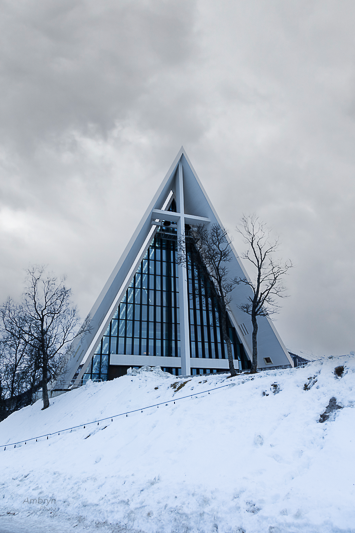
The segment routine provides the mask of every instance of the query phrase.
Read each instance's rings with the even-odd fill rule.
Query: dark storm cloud
[[[183,143],[223,222],[233,231],[237,248],[243,248],[234,229],[242,213],[257,213],[281,236],[283,256],[292,258],[295,267],[287,279],[290,297],[283,302],[283,309],[276,323],[285,342],[291,349],[301,347],[318,355],[354,350],[353,273],[354,269],[355,131],[354,3],[342,0],[280,1],[170,1],[44,1],[22,2],[3,2],[0,18],[0,81],[2,89],[0,104],[0,186],[0,240],[2,259],[0,288],[3,297],[21,292],[22,269],[32,262],[46,263],[59,274],[66,271],[83,314],[87,314],[181,144]]]

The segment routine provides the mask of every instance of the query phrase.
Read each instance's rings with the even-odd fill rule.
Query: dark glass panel
[[[102,355],[101,364],[101,368],[100,370],[101,374],[103,373],[107,374],[108,370],[108,366],[109,356],[107,355]]]
[[[203,329],[204,331],[204,340],[207,341],[208,339],[208,329],[210,329],[206,326],[205,325]]]
[[[116,320],[112,320],[111,325],[111,336],[117,336],[118,326],[118,321]]]
[[[163,337],[164,339],[168,339],[170,336],[170,329],[171,329],[168,324],[162,323],[163,333]]]
[[[135,286],[136,288],[140,288],[141,286],[141,274],[139,273],[137,273],[135,277]]]
[[[126,353],[127,355],[131,355],[132,353],[132,338],[128,338],[127,336],[126,341]]]
[[[117,350],[117,337],[111,337],[110,346],[110,353],[111,353],[115,354]]]
[[[124,346],[125,341],[124,337],[118,339],[118,346],[117,353],[119,354],[123,354],[125,353]]]
[[[150,305],[154,305],[154,297],[155,291],[153,290],[149,290],[149,303]]]
[[[202,340],[201,327],[202,326],[197,326],[196,329],[197,336],[197,340],[200,341]]]
[[[155,292],[156,304],[158,306],[162,305],[161,304],[161,291],[156,290]]]
[[[140,321],[135,321],[134,324],[134,337],[139,338],[140,336]]]
[[[141,339],[141,351],[143,355],[148,355],[147,342],[147,340],[145,339]]]
[[[148,287],[148,276],[147,274],[143,274],[142,279],[142,288],[147,289]]]
[[[148,343],[149,349],[148,347],[149,352],[149,355],[155,355],[154,344],[154,340],[150,339]]]
[[[154,323],[150,322],[149,323],[149,337],[150,339],[154,339]]]
[[[215,348],[215,344],[213,343],[212,342],[210,346],[211,358],[216,358]]]
[[[135,305],[134,314],[135,312],[135,320],[140,320],[141,314],[141,307],[139,305]]]
[[[129,304],[133,303],[134,299],[134,289],[132,288],[128,288],[127,297],[128,302]]]
[[[131,321],[127,320],[127,327],[126,336],[128,337],[132,337],[133,333],[133,321]]]
[[[142,305],[142,321],[146,321],[147,319],[147,307],[146,305]]]
[[[109,342],[110,338],[109,337],[105,337],[103,338],[102,349],[102,353],[107,354],[109,353]]]
[[[100,368],[100,355],[95,355],[93,359],[93,366],[92,373],[96,373],[99,374]]]
[[[161,340],[159,339],[160,340],[156,340],[156,354],[157,356],[161,356]]]
[[[166,356],[170,356],[171,354],[170,347],[170,343],[168,341],[164,340],[163,343],[163,347],[164,351],[163,355]]]
[[[139,343],[139,339],[136,339],[135,337],[134,341],[133,350],[133,354],[136,355],[140,355]]]
[[[120,319],[122,319],[122,320],[126,318],[126,304],[122,304],[121,302],[120,309],[119,316],[120,314]]]
[[[127,320],[133,320],[133,304],[128,304],[127,307]]]
[[[156,277],[156,290],[161,290],[161,277]]]
[[[203,353],[202,342],[198,342],[197,344],[198,348],[198,357],[201,358],[203,357]]]
[[[120,337],[124,337],[125,335],[125,326],[126,322],[122,320],[120,320],[119,327],[119,335]]]
[[[209,346],[208,342],[205,342],[204,346],[205,350],[205,357],[208,358],[209,358]]]
[[[140,304],[141,298],[141,291],[140,289],[136,289],[135,292],[135,304]]]
[[[154,321],[154,306],[149,306],[149,321]]]

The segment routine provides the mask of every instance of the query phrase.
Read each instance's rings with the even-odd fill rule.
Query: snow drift
[[[0,424],[0,444],[4,445],[82,424],[86,426],[72,431],[0,450],[0,515],[27,521],[29,532],[32,523],[62,524],[62,531],[79,531],[82,526],[115,531],[170,532],[282,533],[287,532],[355,532],[355,409],[354,383],[355,375],[355,358],[348,356],[313,363],[301,368],[264,372],[253,377],[245,374],[229,379],[224,375],[199,376],[187,379],[177,378],[159,371],[138,371],[110,382],[98,384],[89,382],[86,386],[53,399],[49,409],[42,411],[40,402],[16,412]],[[138,409],[135,413],[118,417],[98,425],[92,421]],[[141,407],[154,406],[141,412]]]

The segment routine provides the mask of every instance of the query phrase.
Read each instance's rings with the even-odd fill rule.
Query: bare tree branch
[[[270,234],[266,227],[265,223],[261,222],[256,216],[242,216],[241,227],[237,227],[237,231],[241,234],[249,248],[243,255],[242,258],[250,263],[255,271],[255,277],[251,280],[244,277],[238,277],[234,280],[237,285],[243,284],[251,288],[251,293],[246,302],[239,305],[240,309],[251,316],[253,328],[252,338],[253,342],[253,359],[251,372],[257,372],[257,335],[258,329],[257,316],[268,316],[277,312],[280,308],[275,298],[282,298],[286,296],[284,287],[282,280],[292,266],[291,261],[281,262],[275,261],[273,255],[277,252],[279,244],[277,240],[270,240]]]
[[[0,316],[3,330],[9,342],[26,350],[32,360],[32,366],[41,372],[44,408],[49,407],[48,390],[48,382],[57,377],[66,362],[70,345],[76,337],[88,331],[88,320],[86,320],[79,330],[79,319],[76,308],[71,303],[71,290],[65,286],[64,279],[60,280],[47,274],[43,267],[32,267],[27,272],[27,285],[24,292],[22,301],[19,305],[15,305],[10,298],[0,309]]]

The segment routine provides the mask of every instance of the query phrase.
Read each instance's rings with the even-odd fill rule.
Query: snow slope
[[[90,383],[79,389],[53,399],[49,409],[41,412],[41,402],[15,413],[0,424],[0,444],[10,443],[169,400],[176,401],[129,415],[115,418],[113,422],[96,424],[20,446],[0,450],[0,515],[28,522],[28,532],[39,519],[45,524],[62,525],[62,532],[101,529],[107,531],[176,532],[282,533],[287,532],[355,532],[355,395],[353,389],[355,377],[355,357],[347,356],[312,363],[303,368],[264,372],[253,377],[245,374],[232,379],[225,376],[193,377],[189,381],[156,371],[143,371],[101,384]],[[333,396],[338,407],[323,424],[318,421]],[[341,378],[334,375],[334,368],[343,364],[345,370]],[[176,400],[184,396],[205,391],[202,395]],[[229,385],[208,394],[208,389]]]

